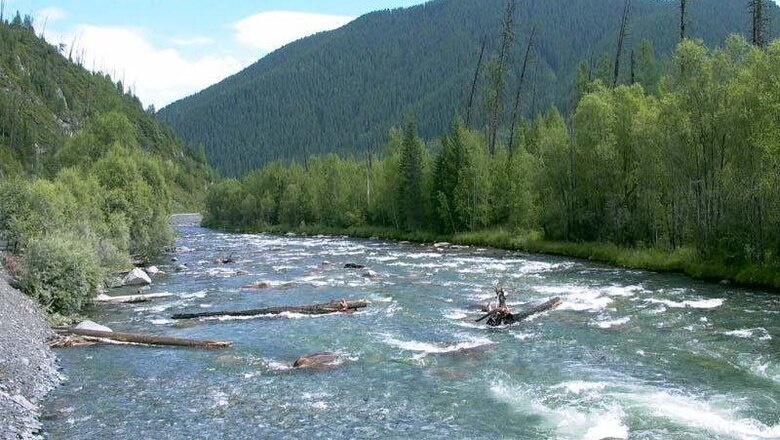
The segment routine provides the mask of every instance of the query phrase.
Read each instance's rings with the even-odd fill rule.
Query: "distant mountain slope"
[[[483,36],[488,38],[487,57],[496,54],[505,0],[437,0],[413,8],[370,13],[341,28],[302,39],[272,53],[241,72],[197,94],[172,104],[158,113],[188,142],[205,145],[210,163],[228,175],[240,175],[270,160],[302,157],[320,153],[362,154],[384,142],[388,128],[401,125],[411,114],[416,116],[422,137],[431,138],[443,133],[451,124],[455,115],[463,112]],[[537,27],[538,66],[529,75],[535,79],[535,98],[526,99],[525,113],[534,113],[554,104],[565,109],[571,105],[573,79],[577,64],[584,59],[598,60],[603,54],[614,55],[623,0],[519,0],[516,43],[512,50],[512,72],[507,82],[510,90],[515,87],[517,66],[532,27]],[[651,39],[660,55],[669,54],[678,40],[677,2],[657,0],[634,0],[627,52],[643,38]],[[714,46],[730,33],[747,31],[749,23],[745,2],[732,0],[697,0],[691,4],[689,34]],[[484,113],[480,102],[474,108],[481,119]],[[485,95],[484,80],[478,97]],[[622,64],[628,69],[628,56]]]

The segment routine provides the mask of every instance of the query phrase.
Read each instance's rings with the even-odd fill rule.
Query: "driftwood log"
[[[176,295],[170,293],[156,293],[152,294],[140,294],[134,295],[112,296],[103,294],[99,295],[95,298],[96,301],[102,303],[138,303],[150,301],[155,299],[159,299],[172,297]]]
[[[509,325],[523,320],[533,315],[558,307],[563,302],[558,296],[545,302],[518,313],[512,313],[505,305],[497,307],[475,321],[478,322],[487,319],[487,325],[492,326]]]
[[[350,301],[344,300],[337,300],[329,303],[298,306],[280,306],[249,310],[229,311],[213,311],[193,313],[181,313],[172,315],[171,319],[187,319],[226,316],[253,316],[275,314],[280,314],[285,312],[309,315],[314,315],[327,314],[341,312],[352,312],[358,309],[368,307],[371,303],[365,300]]]
[[[56,327],[52,329],[59,335],[66,336],[79,336],[88,341],[103,342],[109,341],[152,345],[173,346],[213,349],[230,347],[232,342],[218,341],[198,340],[128,333],[105,331],[78,329],[66,327]]]

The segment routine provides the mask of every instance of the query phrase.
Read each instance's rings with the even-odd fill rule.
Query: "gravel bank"
[[[60,382],[61,377],[56,368],[56,359],[47,342],[52,333],[47,323],[46,316],[34,301],[8,285],[5,272],[0,264],[0,439],[29,439],[36,438],[41,425],[38,419],[41,400],[48,392]]]

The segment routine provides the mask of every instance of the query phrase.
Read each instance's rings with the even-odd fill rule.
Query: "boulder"
[[[443,248],[450,247],[451,245],[450,243],[446,242],[438,242],[433,244],[433,247],[438,248]]]
[[[379,273],[376,272],[372,270],[368,270],[362,274],[362,277],[367,278],[377,278],[380,276]]]
[[[108,327],[99,324],[93,321],[89,320],[84,320],[79,323],[74,329],[83,330],[99,331],[108,332],[114,331]]]
[[[148,274],[139,268],[135,268],[123,278],[123,286],[134,286],[147,285],[151,284],[151,280]]]
[[[175,252],[178,253],[189,253],[193,251],[191,248],[184,246],[180,246],[175,248]]]
[[[308,368],[319,369],[330,368],[338,365],[338,361],[340,360],[340,356],[336,353],[330,352],[321,352],[300,357],[294,362],[293,367],[296,368]]]
[[[176,267],[176,271],[180,272],[185,271],[189,268],[184,264],[180,264]]]
[[[147,274],[152,275],[156,275],[160,273],[161,272],[158,267],[154,266],[150,266],[145,269],[145,270]]]

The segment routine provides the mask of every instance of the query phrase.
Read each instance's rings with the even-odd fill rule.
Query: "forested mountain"
[[[506,0],[437,0],[413,8],[375,12],[361,17],[342,28],[301,39],[265,57],[243,71],[199,93],[168,106],[159,113],[187,142],[205,145],[207,156],[213,165],[228,175],[239,175],[275,159],[301,158],[327,152],[362,155],[386,141],[388,128],[401,125],[414,114],[423,139],[432,139],[449,129],[457,113],[463,117],[483,38],[487,43],[475,100],[472,127],[484,126],[489,67],[499,51],[502,19],[507,4]],[[578,63],[584,59],[611,72],[624,4],[623,0],[519,0],[517,5],[514,43],[510,48],[507,92],[516,88],[524,52],[533,28],[537,31],[521,110],[527,115],[546,111],[553,104],[566,114],[573,105],[573,86]],[[630,52],[645,38],[652,42],[659,57],[668,57],[679,39],[679,2],[656,0],[633,0],[631,9],[620,82],[629,82]],[[721,44],[728,33],[749,33],[750,19],[745,2],[733,0],[698,0],[689,4],[688,34],[711,46]]]
[[[501,141],[491,155],[484,130],[469,130],[457,121],[434,149],[426,149],[411,122],[403,132],[393,129],[384,155],[379,159],[314,157],[306,165],[273,163],[238,180],[229,179],[211,187],[204,222],[212,226],[251,230],[297,230],[314,233],[381,235],[431,241],[435,240],[553,252],[644,268],[685,271],[695,275],[780,287],[780,127],[776,122],[780,116],[780,40],[756,47],[740,36],[730,36],[722,48],[710,50],[701,43],[685,39],[678,46],[671,63],[659,72],[662,86],[652,93],[640,84],[611,86],[598,79],[586,84],[569,122],[554,108],[530,122],[523,122],[515,133],[513,150]]]
[[[24,290],[52,311],[69,313],[77,311],[94,296],[108,276],[130,267],[134,259],[150,259],[173,244],[173,231],[169,221],[171,210],[195,208],[215,174],[205,162],[205,156],[185,149],[172,130],[142,108],[140,101],[108,76],[92,73],[70,60],[65,47],[54,47],[36,35],[30,17],[17,16],[10,21],[0,20],[0,250],[10,249],[11,254],[3,255],[6,268]]]

